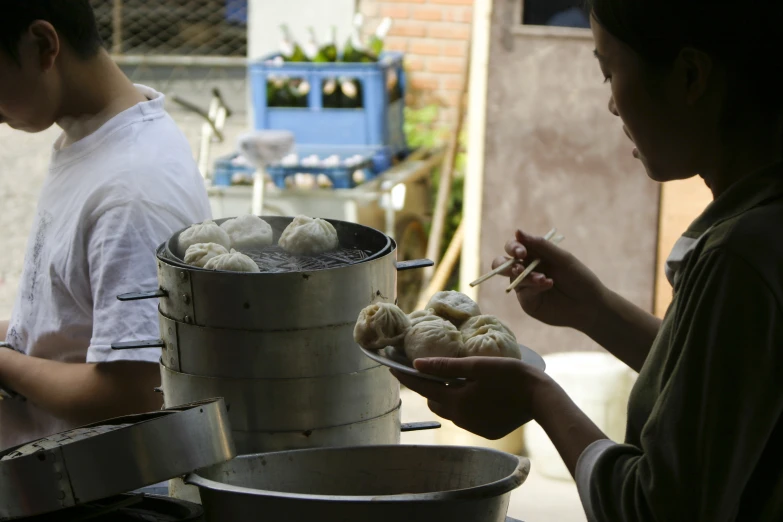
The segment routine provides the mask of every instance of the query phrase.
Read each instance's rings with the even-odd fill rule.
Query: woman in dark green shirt
[[[547,433],[575,478],[589,520],[600,522],[665,522],[783,521],[783,149],[783,0],[746,0],[740,3],[717,0],[592,0],[592,23],[598,62],[611,87],[609,110],[620,118],[650,178],[662,182],[700,175],[714,194],[714,201],[680,238],[667,261],[666,274],[673,287],[673,300],[662,322],[606,288],[589,269],[570,254],[541,239],[518,231],[506,247],[507,255],[520,261],[507,275],[515,278],[522,270],[525,259],[541,258],[544,262],[516,293],[525,312],[550,325],[579,329],[640,374],[629,401],[625,443],[611,442],[546,374],[515,360],[486,358],[417,360],[416,367],[427,373],[468,378],[465,386],[449,387],[399,374],[401,382],[429,398],[432,411],[486,438],[500,438],[530,420],[536,420]]]

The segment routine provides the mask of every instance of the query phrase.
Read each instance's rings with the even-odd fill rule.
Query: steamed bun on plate
[[[178,240],[179,251],[186,252],[189,247],[195,244],[204,243],[214,243],[222,246],[227,249],[231,248],[231,241],[227,233],[222,229],[213,221],[206,221],[202,223],[193,225],[181,233]]]
[[[204,268],[208,270],[235,272],[260,273],[259,265],[249,257],[232,249],[229,253],[216,256],[211,259],[205,264]]]
[[[379,350],[388,346],[401,347],[411,322],[408,317],[398,306],[388,303],[375,303],[365,308],[361,311],[356,323],[354,331],[354,341],[367,350]]]
[[[203,268],[209,260],[220,255],[228,254],[230,252],[227,249],[220,245],[215,243],[198,243],[190,246],[187,250],[184,257],[184,262],[187,264],[198,267]]]
[[[312,256],[334,250],[340,246],[336,230],[332,224],[322,219],[299,215],[291,223],[283,232],[278,242],[279,246],[291,254]]]
[[[435,314],[433,309],[425,309],[427,310],[414,311],[408,315],[412,326],[424,321],[434,320],[441,319]]]
[[[499,319],[495,316],[489,315],[480,315],[469,318],[460,328],[464,338],[469,338],[474,336],[480,328],[486,327],[486,331],[490,330],[494,330],[509,334],[514,337],[513,332]]]
[[[464,294],[454,291],[442,291],[433,295],[425,309],[432,309],[437,316],[449,321],[458,328],[470,318],[481,314],[478,304]]]
[[[231,241],[231,247],[235,249],[243,249],[262,248],[273,244],[273,229],[268,223],[259,217],[254,215],[245,215],[224,221],[220,226],[228,235]]]
[[[460,357],[470,357],[474,356],[485,357],[502,357],[522,359],[521,351],[516,339],[512,333],[494,329],[490,326],[483,326],[474,331],[473,335],[464,339],[464,346],[460,353]]]
[[[463,349],[463,342],[462,335],[452,323],[440,318],[429,320],[424,320],[409,329],[404,340],[405,353],[410,362],[419,358],[436,357],[458,357]]]

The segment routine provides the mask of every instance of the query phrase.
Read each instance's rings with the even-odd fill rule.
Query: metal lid
[[[236,454],[223,399],[214,399],[155,412],[118,418],[79,428],[0,452],[0,521],[48,513],[103,499],[177,477],[198,469],[231,460]]]

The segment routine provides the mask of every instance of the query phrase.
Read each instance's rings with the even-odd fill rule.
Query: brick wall
[[[383,17],[390,17],[395,21],[387,41],[387,49],[405,52],[407,56],[406,66],[409,76],[410,102],[414,107],[435,103],[445,108],[441,115],[445,122],[451,121],[453,109],[457,102],[465,58],[471,33],[471,26],[473,10],[473,0],[359,0],[360,11],[365,15],[367,29],[374,29]]]

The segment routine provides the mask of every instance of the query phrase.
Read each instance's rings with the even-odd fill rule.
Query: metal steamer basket
[[[386,369],[363,355],[353,340],[353,327],[361,309],[378,300],[395,302],[397,271],[431,266],[427,259],[397,263],[397,246],[394,240],[379,231],[352,223],[330,220],[339,234],[340,250],[315,257],[291,256],[274,247],[248,252],[263,271],[251,274],[203,270],[183,263],[178,231],[157,250],[159,286],[157,290],[120,296],[121,300],[159,298],[161,339],[115,344],[114,349],[160,346],[162,350],[161,369],[165,405],[170,406],[211,397],[225,397],[237,450],[242,454],[312,447],[399,443],[401,430],[437,428],[437,422],[401,427],[399,385]],[[262,217],[274,228],[274,243],[293,218]]]
[[[113,506],[117,510],[138,498],[116,499],[118,495],[232,459],[236,454],[230,433],[225,405],[221,398],[166,410],[117,418],[75,429],[0,452],[0,520],[21,519],[55,513],[50,520],[75,520],[94,519]],[[165,520],[197,519],[185,516]],[[158,520],[150,515],[143,520]],[[159,512],[154,508],[146,506],[147,510]]]
[[[207,520],[256,521],[261,513],[285,514],[277,517],[292,522],[308,522],[314,520],[338,520],[342,522],[400,522],[452,521],[457,522],[503,522],[506,518],[511,492],[525,482],[530,466],[528,459],[484,448],[397,445],[344,448],[326,448],[241,456],[231,461],[198,471],[186,477],[186,482],[198,486]]]
[[[317,256],[294,256],[284,253],[276,246],[246,253],[257,262],[262,272],[252,274],[205,270],[183,263],[184,252],[179,249],[179,236],[184,230],[177,233],[157,250],[159,289],[120,296],[121,300],[160,298],[160,314],[174,321],[208,328],[280,332],[308,330],[313,328],[353,326],[360,310],[376,300],[395,301],[397,272],[431,266],[430,260],[396,262],[397,246],[393,239],[380,232],[365,226],[333,220],[329,220],[337,229],[341,247],[338,251]],[[293,218],[263,217],[273,227],[275,243]]]

